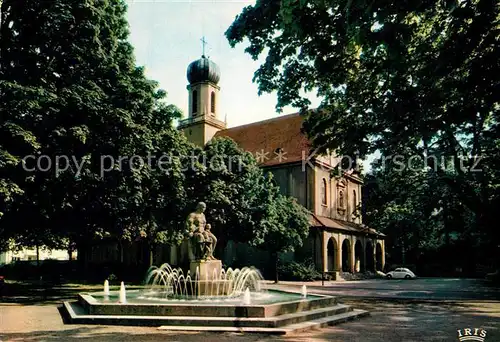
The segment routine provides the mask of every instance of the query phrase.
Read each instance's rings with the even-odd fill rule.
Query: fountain
[[[124,304],[127,302],[126,297],[126,292],[124,284],[124,282],[122,281],[120,286],[119,295],[119,303]]]
[[[109,296],[110,292],[109,287],[109,282],[110,281],[106,280],[104,282],[104,295]]]
[[[249,288],[247,287],[243,295],[243,304],[246,305],[250,305],[251,303],[251,297]]]
[[[353,310],[350,306],[339,304],[336,298],[331,296],[307,294],[306,285],[298,292],[267,289],[264,285],[264,280],[259,270],[253,267],[246,267],[239,269],[223,268],[221,261],[212,256],[217,240],[210,230],[210,225],[206,224],[204,213],[205,205],[200,202],[196,212],[190,214],[187,220],[186,229],[190,266],[188,270],[173,267],[166,263],[158,267],[151,267],[147,274],[144,287],[140,290],[126,290],[122,281],[119,291],[109,291],[109,282],[104,282],[104,292],[78,294],[78,302],[64,302],[64,310],[69,322],[77,324],[90,324],[160,326],[160,329],[177,330],[230,331],[286,334],[293,331],[322,326],[366,315],[367,311]]]
[[[194,275],[188,270],[186,276],[181,268],[174,269],[169,264],[165,263],[159,267],[151,267],[145,281],[146,284],[147,296],[155,298],[182,298],[189,299],[210,297],[211,299],[220,298],[229,298],[241,296],[246,288],[255,292],[261,292],[261,283],[263,278],[259,271],[253,267],[247,267],[240,269],[234,269],[230,268],[226,270],[217,267],[211,267],[212,273],[200,272],[200,267],[196,265]]]

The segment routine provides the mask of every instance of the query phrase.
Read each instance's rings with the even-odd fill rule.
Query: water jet
[[[109,287],[109,282],[110,281],[106,280],[104,282],[104,295],[105,295],[109,296],[110,292]]]
[[[122,281],[120,285],[119,296],[119,302],[120,304],[124,304],[127,303],[126,296],[126,292],[124,282]]]
[[[246,305],[250,305],[251,303],[251,297],[250,292],[248,287],[247,287],[244,293],[243,298],[243,304]]]

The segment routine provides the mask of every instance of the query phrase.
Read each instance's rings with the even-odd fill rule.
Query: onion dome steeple
[[[217,64],[211,61],[205,54],[205,40],[204,36],[201,40],[203,44],[203,53],[201,58],[189,64],[187,71],[187,78],[189,82],[187,89],[189,93],[189,98],[188,117],[179,123],[179,127],[186,135],[190,141],[200,146],[204,146],[215,134],[219,130],[226,129],[226,123],[220,120],[218,108],[220,86],[217,85],[220,79],[220,70]]]
[[[189,64],[187,71],[187,78],[190,84],[193,84],[201,82],[209,82],[213,83],[217,85],[220,79],[220,70],[217,64],[216,64],[204,55],[202,55],[201,58]]]

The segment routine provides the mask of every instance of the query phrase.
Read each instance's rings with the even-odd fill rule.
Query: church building
[[[364,225],[361,213],[363,180],[354,169],[337,176],[332,172],[340,159],[333,155],[315,155],[310,143],[302,130],[303,118],[298,114],[282,115],[275,118],[230,128],[222,121],[218,110],[220,89],[218,85],[221,73],[218,66],[208,58],[203,56],[189,65],[187,72],[189,99],[188,117],[180,121],[178,127],[192,143],[203,146],[212,139],[227,137],[235,141],[242,149],[251,153],[265,172],[271,172],[283,195],[293,197],[310,212],[310,234],[301,249],[279,256],[282,262],[311,259],[318,271],[340,280],[341,272],[352,273],[385,269],[385,235]],[[148,247],[137,242],[123,247],[112,241],[104,241],[91,245],[91,250],[83,256],[90,263],[118,263],[123,266],[140,265],[150,260]],[[222,253],[217,255],[226,266],[239,267],[250,264],[264,271],[269,266],[270,256],[268,252],[253,248],[248,245],[229,241]],[[157,246],[153,259],[156,266],[166,262],[174,266],[180,266],[187,258],[186,249],[181,246]]]
[[[303,118],[298,114],[283,115],[270,119],[228,129],[225,122],[221,120],[218,108],[220,69],[213,61],[204,56],[191,63],[187,70],[189,101],[188,117],[180,122],[178,128],[184,132],[188,140],[202,147],[213,138],[224,137],[231,138],[244,150],[253,154],[263,169],[272,173],[283,194],[296,198],[298,202],[310,211],[310,235],[301,250],[294,253],[310,257],[319,271],[338,278],[340,272],[355,272],[383,270],[385,262],[385,249],[384,234],[364,225],[362,221],[361,211],[363,182],[361,177],[354,169],[334,177],[332,172],[340,159],[333,155],[315,155],[310,143],[302,130]]]

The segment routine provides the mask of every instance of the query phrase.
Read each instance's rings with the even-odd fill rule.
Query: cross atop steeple
[[[204,35],[202,38],[203,39],[200,39],[202,43],[202,46],[203,56],[205,56],[205,48],[207,44],[207,40],[206,42]]]

